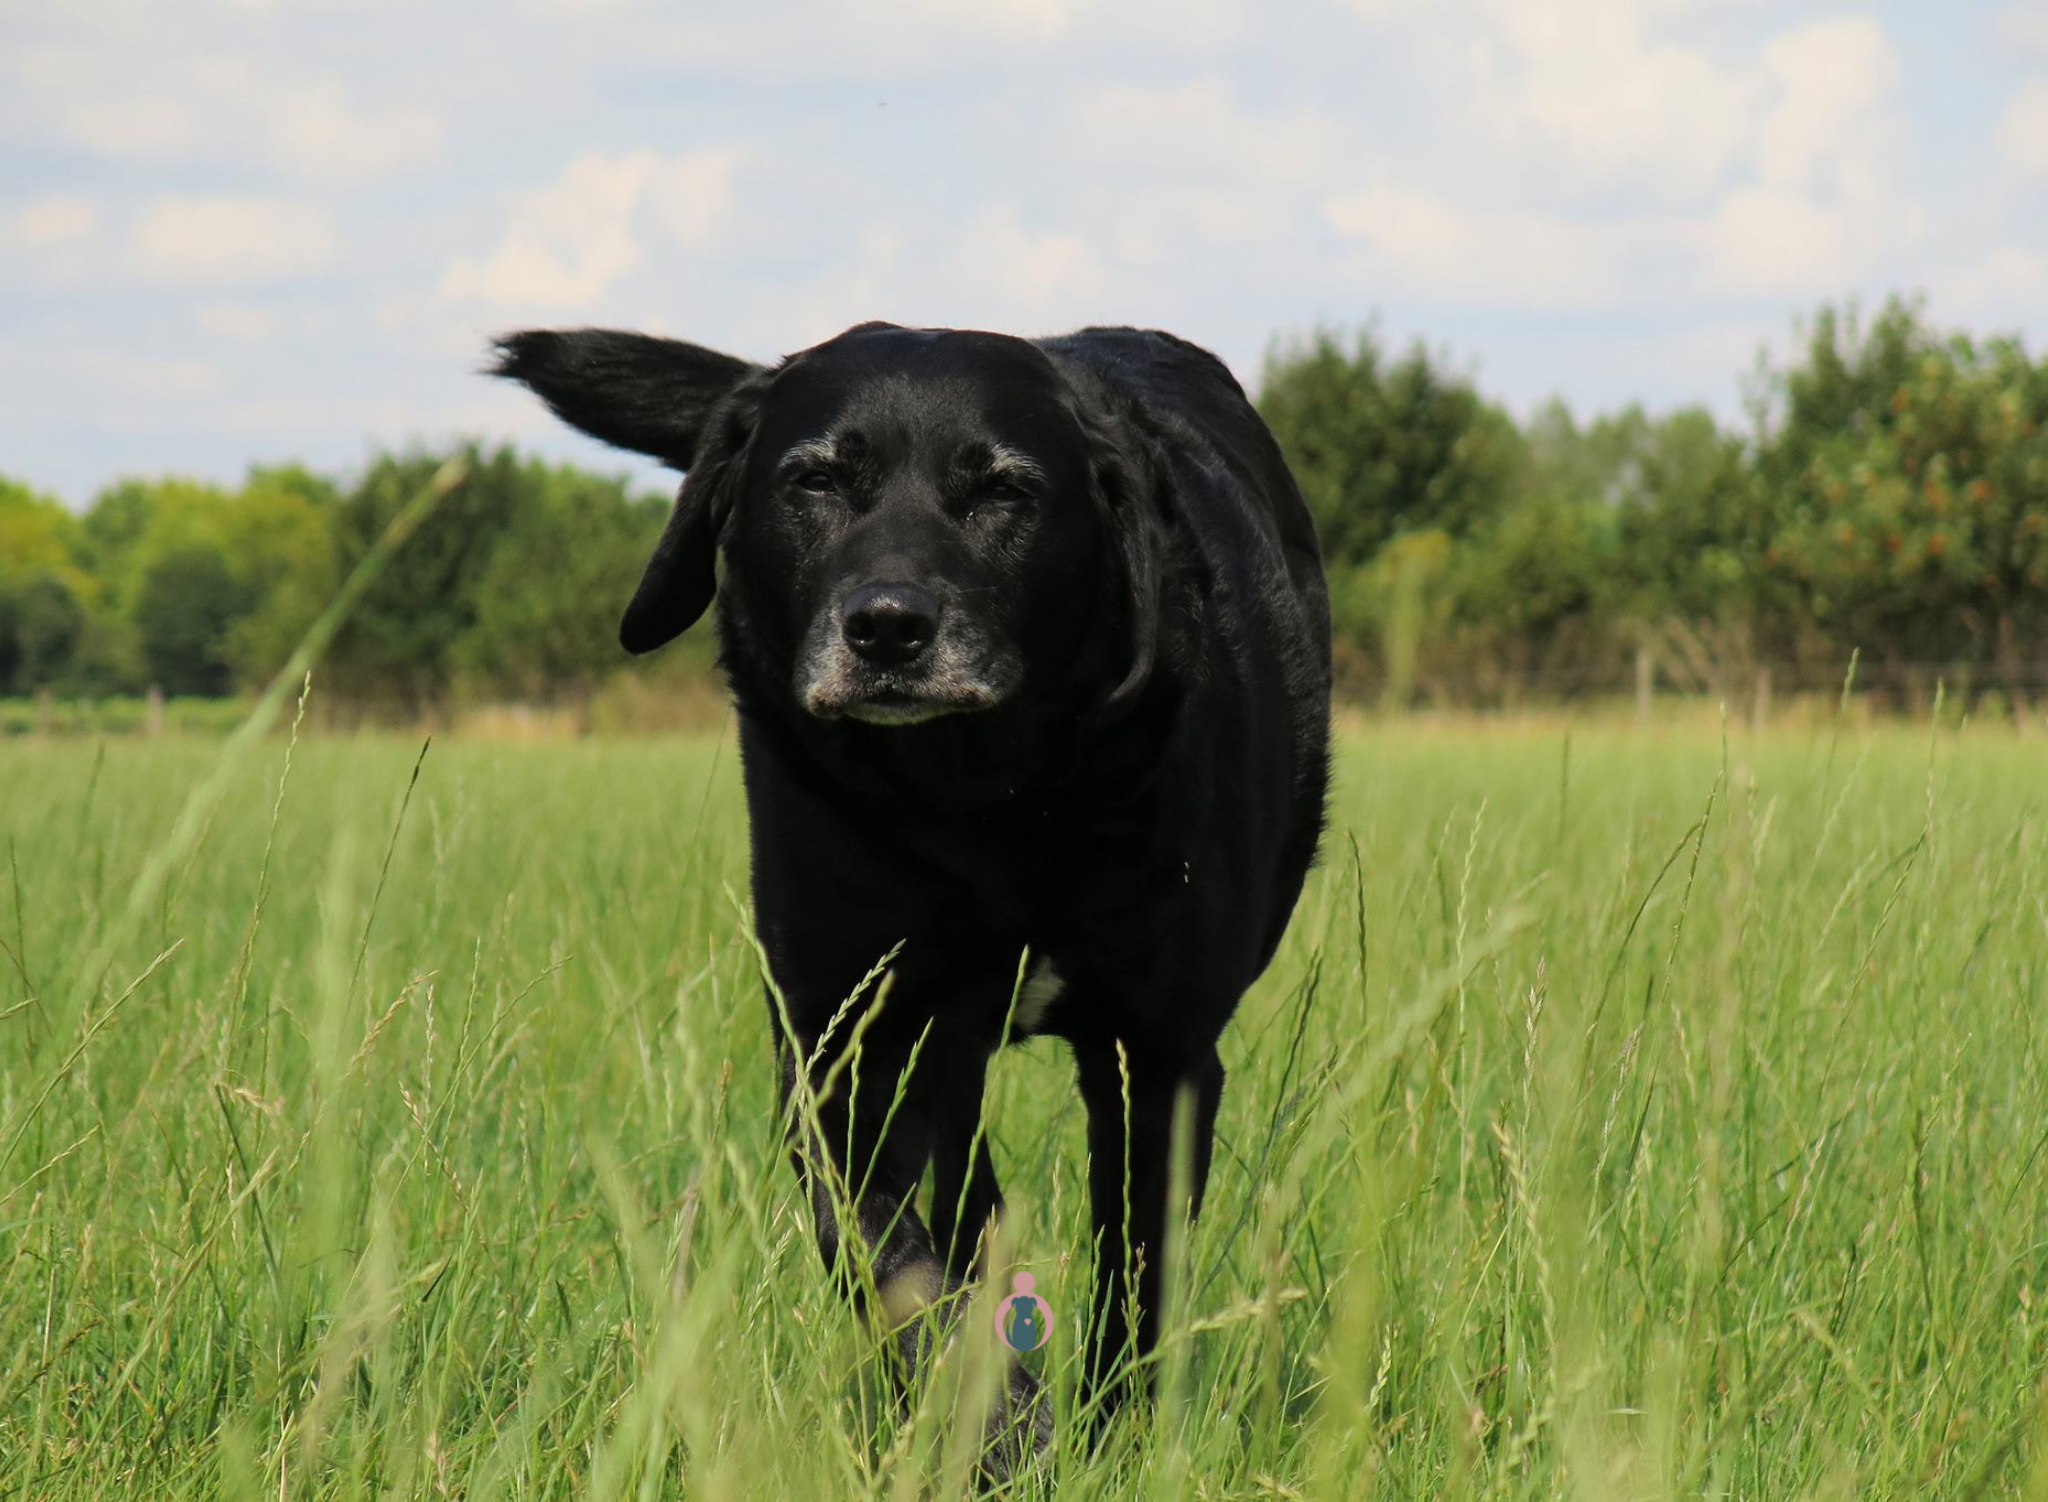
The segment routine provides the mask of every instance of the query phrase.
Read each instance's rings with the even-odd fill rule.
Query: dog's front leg
[[[792,1159],[808,1196],[820,1252],[874,1322],[893,1339],[905,1392],[940,1344],[951,1340],[967,1310],[972,1291],[963,1277],[949,1273],[911,1199],[933,1150],[933,1126],[953,1127],[952,1112],[941,1111],[915,1076],[905,1078],[907,1057],[869,1048],[855,1067],[836,1069],[822,1059],[812,1065],[804,1100],[789,1099],[799,1083],[795,1058],[785,1049],[783,1071],[784,1098],[793,1108]],[[987,1419],[988,1467],[1001,1474],[1026,1450],[1043,1448],[1050,1438],[1050,1412],[1029,1372],[1012,1362],[1002,1396]],[[852,1237],[866,1253],[872,1284],[858,1277]],[[928,1062],[925,1067],[938,1076],[944,1068]]]
[[[910,1202],[929,1155],[923,1117],[907,1100],[890,1109],[904,1060],[868,1053],[855,1068],[838,1068],[819,1058],[810,1070],[806,1097],[794,1100],[798,1061],[784,1049],[782,1076],[785,1107],[791,1114],[791,1157],[810,1205],[817,1242],[826,1264],[865,1305],[870,1284],[860,1277],[849,1232],[867,1261],[874,1305],[866,1311],[886,1329],[898,1331],[908,1370],[915,1371],[917,1352],[908,1327],[950,1292],[925,1225]],[[814,1050],[815,1040],[799,1039],[801,1045]]]
[[[935,1105],[931,1141],[933,1177],[930,1222],[932,1240],[950,1277],[966,1280],[982,1269],[989,1231],[1002,1208],[1002,1197],[981,1115],[986,1072],[986,1057],[973,1064],[962,1060]]]

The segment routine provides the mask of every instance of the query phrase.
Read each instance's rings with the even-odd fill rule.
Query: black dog
[[[1328,606],[1311,519],[1274,441],[1222,363],[1165,333],[1099,328],[1044,341],[869,323],[767,369],[683,343],[612,331],[522,332],[501,340],[496,373],[524,382],[576,428],[688,471],[674,510],[623,620],[622,642],[636,654],[661,646],[697,620],[717,593],[723,665],[736,701],[751,822],[755,916],[790,1025],[781,1050],[786,1093],[803,1067],[822,1097],[796,1152],[828,1263],[844,1234],[828,1172],[850,1194],[885,1316],[897,1325],[962,1287],[1001,1195],[977,1122],[987,1063],[1003,1038],[1052,1033],[1072,1043],[1086,1107],[1097,1258],[1089,1374],[1096,1386],[1155,1340],[1175,1098],[1187,1093],[1198,1208],[1224,1076],[1215,1045],[1236,1004],[1277,947],[1319,840],[1326,780],[1330,670]],[[840,1012],[872,968],[894,950],[892,983],[876,1016]],[[928,1223],[909,1205],[928,1162],[936,1183]],[[834,1069],[849,1037],[863,1028],[860,1069]],[[1014,1373],[1011,1409],[1033,1391]]]

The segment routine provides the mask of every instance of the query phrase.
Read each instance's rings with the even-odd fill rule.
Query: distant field
[[[173,733],[223,734],[233,729],[249,712],[249,703],[233,699],[177,698],[163,703],[160,724],[153,726],[149,701],[139,696],[118,696],[101,698],[40,701],[30,698],[0,698],[0,737],[35,735],[140,735],[154,728]]]
[[[1158,1403],[1089,1455],[1062,1439],[1017,1497],[1896,1498],[2048,1496],[2048,742],[1987,731],[1570,730],[1361,728],[1344,736],[1330,838],[1281,957],[1225,1037],[1229,1084],[1209,1208],[1182,1268]],[[744,925],[745,839],[731,744],[706,738],[434,745],[405,807],[417,741],[312,738],[261,742],[212,803],[178,812],[224,751],[216,738],[15,740],[0,757],[0,1498],[906,1498],[960,1494],[934,1394],[909,1428],[883,1402],[868,1335],[826,1282],[776,1139],[767,1015]],[[1079,1312],[1086,1280],[1082,1117],[1059,1046],[1037,1041],[997,1065],[991,1122],[1016,1253],[1059,1315]],[[1041,1360],[1065,1411],[1078,1349],[1059,1326]]]

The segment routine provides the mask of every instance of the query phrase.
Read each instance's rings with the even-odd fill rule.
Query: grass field
[[[1330,837],[1280,959],[1237,1016],[1210,1208],[1178,1266],[1158,1402],[1088,1454],[1063,1437],[1014,1494],[1069,1498],[2048,1498],[2048,743],[1963,727],[1773,734],[1409,725],[1346,732]],[[971,1459],[944,1422],[952,1365],[899,1424],[864,1329],[827,1283],[777,1141],[768,1022],[742,908],[746,858],[732,747],[717,740],[433,745],[386,739],[310,739],[273,738],[190,808],[223,752],[219,741],[0,744],[0,1498],[560,1497],[905,1498],[960,1495]],[[1009,1249],[1072,1328],[1087,1280],[1081,1114],[1059,1046],[1040,1040],[997,1064],[990,1124],[1010,1201]],[[1036,1360],[1071,1407],[1078,1348],[1060,1327]]]

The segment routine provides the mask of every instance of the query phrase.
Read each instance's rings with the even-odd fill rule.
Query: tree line
[[[343,580],[449,456],[443,451],[378,454],[350,483],[294,466],[252,468],[241,487],[231,489],[184,479],[125,479],[103,489],[78,515],[16,483],[0,480],[0,695],[49,691],[68,696],[131,694],[153,687],[171,696],[223,696],[254,688],[276,673]],[[668,496],[634,493],[623,479],[468,444],[468,473],[396,552],[336,637],[319,671],[330,697],[411,716],[463,695],[558,702],[582,696],[622,665],[616,634],[618,613],[668,510]]]
[[[1652,416],[1636,407],[1582,421],[1557,401],[1518,424],[1449,360],[1421,345],[1390,352],[1374,331],[1313,333],[1269,353],[1257,402],[1287,453],[1318,523],[1331,584],[1340,676],[1351,693],[1395,703],[1483,704],[1620,691],[1648,667],[1672,685],[1727,694],[1774,670],[1789,687],[1839,681],[1853,651],[1883,692],[1922,693],[1938,675],[1955,692],[2019,703],[2048,687],[2048,368],[2012,337],[1982,339],[1933,327],[1917,304],[1894,300],[1866,320],[1852,307],[1819,309],[1790,360],[1753,372],[1747,424],[1729,426],[1701,407]],[[18,482],[0,479],[0,695],[236,694],[272,676],[356,561],[448,455],[418,450],[380,455],[347,480],[292,465],[254,467],[236,489],[175,478],[118,480],[76,514]],[[331,695],[410,716],[464,697],[573,702],[625,667],[615,641],[616,618],[667,511],[668,495],[635,494],[625,480],[470,445],[470,474],[399,552],[334,643],[321,674]],[[665,670],[701,672],[709,658],[701,641]]]
[[[1422,346],[1391,357],[1368,332],[1346,341],[1324,332],[1274,353],[1259,398],[1317,517],[1332,589],[1340,670],[1355,689],[1393,699],[1476,704],[1622,690],[1648,664],[1675,686],[1730,696],[1774,671],[1788,687],[1839,686],[1854,654],[1861,680],[1896,702],[1925,696],[1939,679],[1954,693],[2017,705],[2048,687],[2048,360],[2032,360],[2017,337],[1980,338],[1934,328],[1916,303],[1894,299],[1867,320],[1852,307],[1820,308],[1790,359],[1751,373],[1746,426],[1726,426],[1701,407],[1653,417],[1634,407],[1582,423],[1555,401],[1519,425]]]

